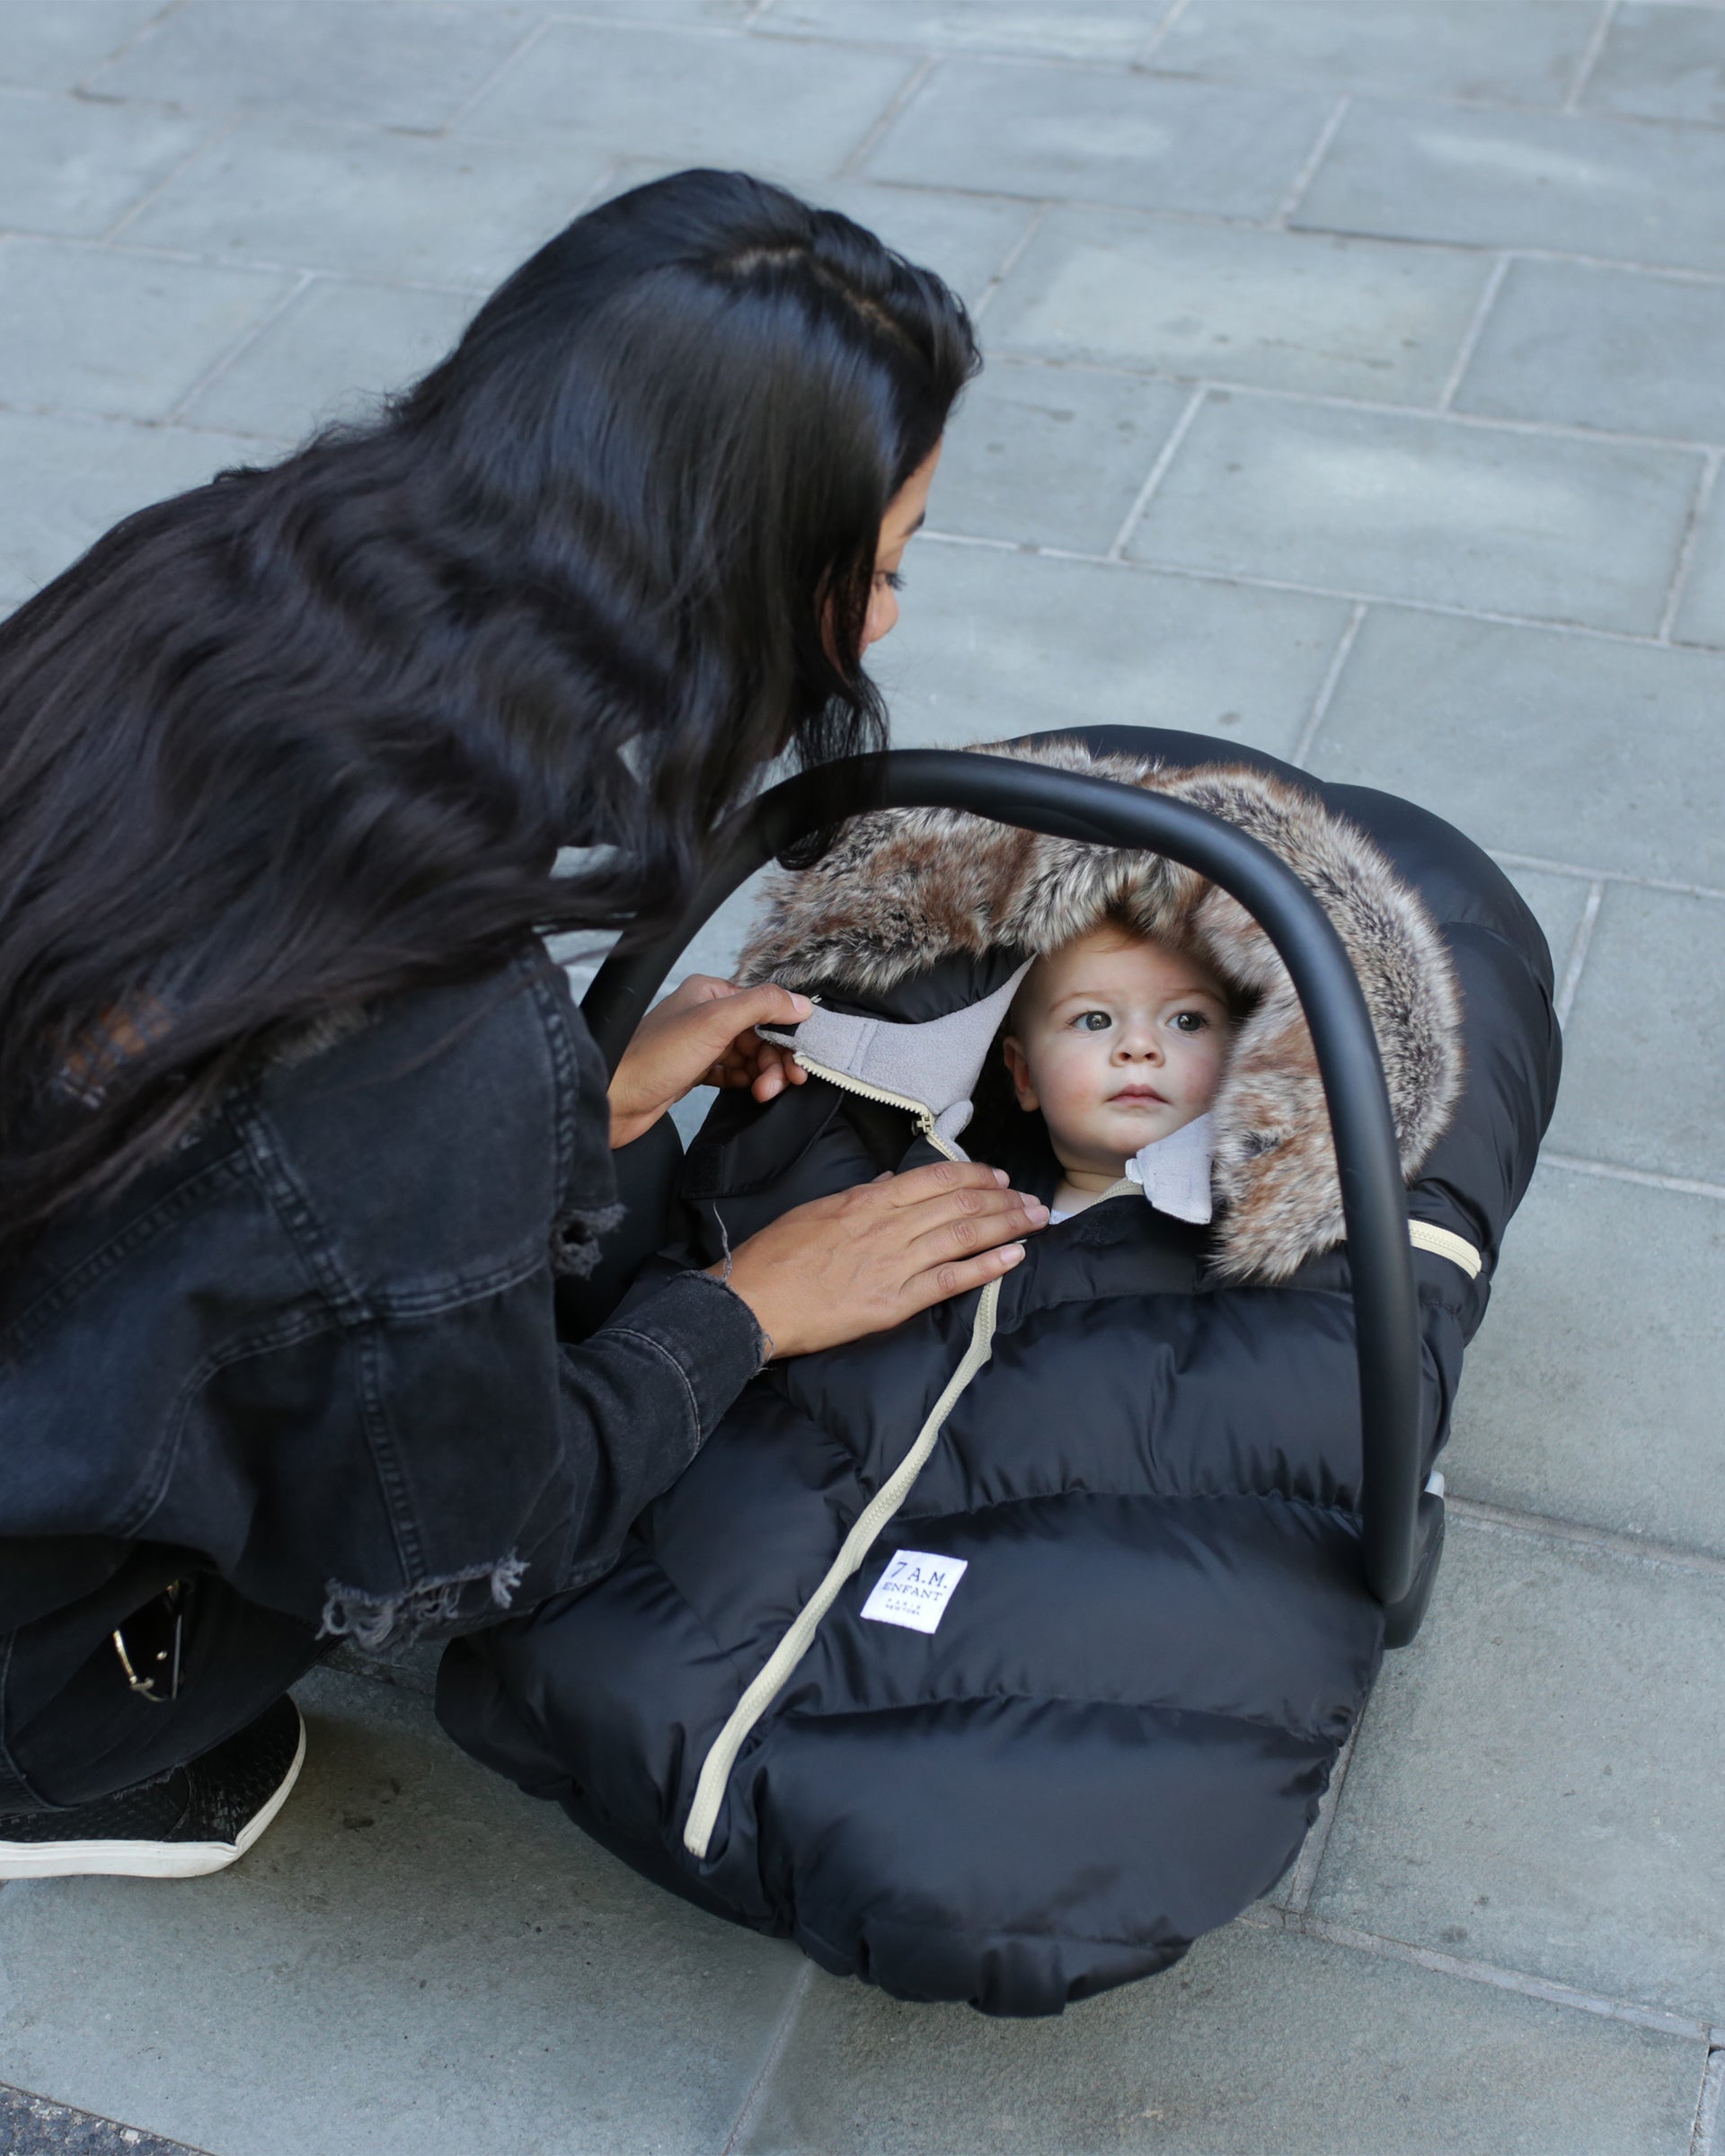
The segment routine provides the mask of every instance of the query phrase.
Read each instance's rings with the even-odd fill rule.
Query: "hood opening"
[[[1114,913],[1156,940],[1189,946],[1224,981],[1244,1010],[1215,1103],[1217,1271],[1225,1277],[1282,1279],[1344,1235],[1329,1118],[1308,1030],[1288,977],[1266,933],[1239,903],[1194,871],[1160,856],[1031,833],[951,809],[880,810],[854,819],[815,866],[774,879],[740,976],[835,995],[880,1019],[818,1012],[797,1033],[815,1062],[813,1027],[852,1029],[828,1047],[871,1069],[890,1066],[948,1097],[926,1101],[945,1137],[966,1132],[967,1149],[1009,1169],[1024,1139],[1000,1108],[990,1057],[1015,981],[1028,964]],[[1382,1054],[1404,1173],[1411,1180],[1446,1126],[1463,1085],[1460,998],[1446,943],[1422,902],[1364,833],[1311,793],[1252,766],[1221,764],[1169,771],[1151,759],[1058,741],[978,750],[1163,791],[1240,826],[1289,864],[1326,908],[1358,975]]]

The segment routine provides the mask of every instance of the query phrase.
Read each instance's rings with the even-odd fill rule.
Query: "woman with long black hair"
[[[960,303],[853,223],[741,175],[691,172],[639,189],[576,220],[485,304],[453,354],[372,425],[325,433],[275,467],[240,471],[126,519],[0,630],[0,1878],[93,1870],[183,1877],[232,1861],[275,1816],[305,1742],[287,1687],[336,1639],[377,1645],[456,1633],[600,1576],[636,1513],[674,1479],[763,1358],[854,1339],[1005,1270],[1042,1215],[984,1167],[942,1164],[802,1209],[738,1249],[723,1277],[685,1273],[582,1340],[560,1337],[557,1278],[587,1269],[616,1211],[612,1157],[703,1079],[772,1093],[801,1075],[753,1031],[807,1012],[787,991],[696,979],[647,1021],[609,1086],[543,932],[662,926],[690,888],[712,830],[777,758],[802,764],[880,745],[885,716],[862,657],[897,616],[892,586],[976,349]]]

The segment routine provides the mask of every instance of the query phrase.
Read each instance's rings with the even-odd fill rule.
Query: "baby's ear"
[[[1004,1059],[1013,1080],[1017,1102],[1020,1108],[1027,1111],[1036,1111],[1039,1105],[1031,1080],[1028,1059],[1020,1042],[1013,1036],[1004,1036],[1001,1044]]]

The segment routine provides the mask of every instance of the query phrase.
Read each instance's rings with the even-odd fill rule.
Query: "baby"
[[[1092,1206],[1127,1179],[1141,1184],[1157,1208],[1194,1223],[1211,1218],[1208,1109],[1221,1079],[1233,1029],[1233,1011],[1219,981],[1192,956],[1140,935],[1126,923],[1110,920],[1035,963],[1013,1002],[1002,1046],[1021,1109],[1041,1112],[1062,1175],[1050,1211],[1054,1223]]]

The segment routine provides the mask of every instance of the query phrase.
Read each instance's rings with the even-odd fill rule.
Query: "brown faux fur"
[[[1118,909],[1154,938],[1190,947],[1251,1001],[1214,1107],[1220,1267],[1228,1277],[1276,1281],[1343,1238],[1343,1220],[1327,1109],[1308,1032],[1287,975],[1265,933],[1237,902],[1193,871],[1168,861],[1026,832],[949,809],[872,812],[847,824],[832,851],[811,870],[776,877],[739,969],[744,980],[846,986],[864,997],[954,951],[976,953],[1002,943],[1039,955],[1063,945]],[[1413,1178],[1446,1127],[1463,1085],[1460,995],[1445,943],[1424,906],[1362,832],[1296,788],[1247,767],[1219,764],[1181,773],[1122,755],[1093,756],[1078,742],[1060,742],[1032,750],[998,746],[983,750],[1157,791],[1219,815],[1250,833],[1288,863],[1325,906],[1359,976],[1383,1056],[1404,1175]]]

